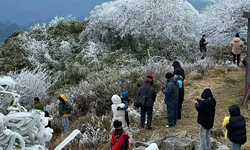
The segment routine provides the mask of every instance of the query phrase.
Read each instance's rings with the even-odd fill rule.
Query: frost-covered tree
[[[116,1],[107,2],[95,7],[88,19],[88,25],[80,36],[81,40],[89,39],[87,40],[102,41],[108,43],[114,43],[114,41],[120,38],[122,39],[128,36],[132,36],[130,40],[136,40],[137,44],[147,44],[151,45],[156,44],[160,45],[160,43],[164,42],[172,49],[166,52],[173,53],[177,55],[181,55],[182,51],[179,50],[187,49],[191,49],[190,45],[194,44],[192,38],[194,37],[194,33],[196,33],[196,25],[200,17],[199,13],[191,4],[184,0],[178,0],[174,1],[170,0],[163,0],[159,1],[153,0],[118,0]],[[167,49],[167,46],[163,46],[163,49]],[[174,52],[178,49],[179,53]]]
[[[12,71],[7,74],[12,77],[15,81],[17,84],[15,87],[16,92],[21,95],[20,101],[18,102],[24,106],[28,109],[32,108],[33,104],[33,101],[34,97],[38,97],[42,98],[46,96],[49,88],[56,82],[56,79],[52,79],[51,75],[50,77],[51,71],[47,71],[47,70],[42,68],[42,67],[39,66],[33,70],[24,69],[19,73]]]
[[[214,0],[212,1],[215,2],[208,6],[202,11],[201,16],[202,14],[202,19],[200,20],[201,24],[199,27],[200,29],[200,38],[202,34],[206,34],[208,36],[209,40],[209,45],[229,45],[232,39],[235,35],[237,33],[239,33],[241,37],[246,37],[247,29],[247,19],[246,19],[242,17],[243,11],[249,10],[250,6],[250,1],[248,0]]]
[[[45,142],[50,140],[52,138],[52,134],[53,130],[49,128],[44,128],[48,123],[48,119],[44,117],[44,112],[37,110],[33,109],[28,112],[24,107],[19,104],[20,95],[16,94],[14,91],[15,86],[15,82],[9,77],[4,76],[0,78],[0,122],[1,126],[0,127],[0,150],[7,149],[16,150],[20,149],[25,150],[45,150]]]

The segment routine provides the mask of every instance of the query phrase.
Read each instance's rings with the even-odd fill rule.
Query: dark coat
[[[165,95],[165,103],[168,105],[174,105],[178,103],[178,94],[179,90],[177,86],[174,82],[174,80],[175,79],[171,78],[167,80],[167,84],[165,89],[162,90],[162,91]]]
[[[182,76],[183,80],[182,78],[182,88],[179,89],[179,97],[184,97],[184,82],[183,82],[185,78],[185,73],[183,68],[181,67],[179,62],[178,61],[174,61],[172,65],[174,68],[174,73],[172,74],[177,75],[178,75]]]
[[[204,101],[200,101],[200,102],[195,104],[196,109],[198,112],[198,117],[197,122],[205,128],[207,129],[211,129],[213,127],[215,114],[216,101],[215,100],[213,97],[212,93],[210,89],[205,89],[202,94],[201,97],[206,99],[202,100]]]
[[[226,126],[226,128],[228,131],[228,138],[229,138],[231,142],[239,144],[245,144],[247,140],[246,131],[246,123],[244,118],[240,113],[240,109],[238,105],[233,105],[229,107],[230,116],[229,122]]]
[[[137,95],[137,98],[140,99],[146,94],[147,99],[146,102],[146,106],[153,106],[156,96],[156,93],[154,88],[146,85],[145,85],[141,87],[140,87],[139,91]]]
[[[207,52],[207,51],[206,47],[207,43],[203,43],[207,41],[203,38],[202,37],[199,43],[200,47],[200,52],[204,52],[202,51]]]

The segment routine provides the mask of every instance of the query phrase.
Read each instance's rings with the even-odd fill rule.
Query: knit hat
[[[123,98],[127,98],[128,96],[128,91],[124,91],[126,92],[122,92],[121,95]]]
[[[113,124],[113,125],[115,128],[122,127],[122,122],[118,120],[115,120]]]
[[[173,76],[173,74],[171,72],[167,72],[169,73],[166,73],[165,77],[168,79],[172,78]]]
[[[146,77],[146,78],[153,79],[153,76],[150,74],[149,73]]]

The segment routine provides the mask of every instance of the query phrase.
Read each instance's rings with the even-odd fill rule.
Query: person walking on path
[[[232,143],[231,148],[231,150],[239,150],[241,149],[241,145],[246,143],[247,139],[246,132],[246,124],[245,119],[241,114],[240,109],[238,105],[231,105],[228,110],[230,113],[230,117],[229,121],[226,126],[226,128],[228,131],[228,137]]]
[[[128,128],[129,126],[129,118],[127,108],[128,110],[129,102],[128,95],[128,91],[126,91],[124,92],[121,93],[122,104],[123,102],[125,106],[123,107],[118,106],[117,109],[118,110],[125,110],[125,118]]]
[[[165,95],[165,102],[167,106],[167,111],[168,125],[165,126],[167,127],[171,127],[176,125],[177,119],[177,112],[178,94],[178,90],[179,90],[177,86],[174,82],[173,74],[169,72],[165,75],[167,79],[167,82],[166,87],[162,89],[162,91]]]
[[[141,118],[140,116],[141,122],[141,128],[144,128],[145,126],[145,122],[146,112],[147,114],[147,125],[146,129],[149,130],[153,129],[152,128],[151,126],[152,118],[153,106],[155,101],[156,95],[155,89],[154,88],[150,86],[150,79],[146,78],[144,82],[144,86],[140,87],[139,91],[137,95],[137,99],[141,99],[145,94],[146,98],[146,102],[144,106],[141,106]]]
[[[207,51],[206,44],[207,46],[208,42],[206,42],[206,35],[202,35],[202,37],[199,43],[200,47],[200,51],[202,54],[201,60],[202,58],[203,60]]]
[[[65,132],[67,132],[69,129],[69,122],[68,117],[72,110],[72,108],[68,101],[66,100],[66,96],[64,95],[60,95],[58,98],[59,102],[60,100],[59,107],[59,115],[62,116],[62,124]]]
[[[237,33],[231,42],[231,44],[230,44],[232,48],[233,62],[235,64],[236,58],[237,56],[237,66],[239,66],[240,60],[240,55],[243,47],[243,43],[240,38],[239,34]]]
[[[213,95],[210,89],[208,88],[202,92],[201,96],[204,100],[195,99],[193,102],[195,103],[195,107],[198,112],[198,117],[197,121],[200,125],[200,129],[199,134],[201,144],[200,147],[201,150],[210,150],[210,136],[211,128],[213,127],[215,114],[216,101],[213,97]]]
[[[172,65],[174,68],[174,73],[172,74],[177,75],[182,77],[182,84],[181,88],[179,88],[178,102],[177,115],[177,120],[180,121],[181,121],[182,117],[181,116],[182,108],[182,104],[184,100],[184,84],[185,74],[184,69],[183,69],[178,61],[174,61]]]
[[[37,97],[35,97],[34,100],[34,105],[35,103],[34,108],[39,110],[44,111],[44,105],[41,103],[39,98]]]
[[[128,150],[129,148],[129,138],[130,138],[127,133],[123,130],[122,126],[122,122],[118,120],[115,120],[113,124],[113,125],[115,129],[112,133],[111,142],[111,150]]]

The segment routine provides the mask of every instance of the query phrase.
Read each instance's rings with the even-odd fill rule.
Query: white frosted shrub
[[[56,79],[52,79],[50,76],[50,74],[51,72],[46,70],[41,67],[38,67],[33,70],[24,69],[19,73],[12,71],[7,74],[12,77],[17,84],[15,88],[16,92],[21,95],[20,104],[24,105],[27,109],[28,109],[32,108],[34,101],[34,97],[39,97],[42,101],[42,98],[46,96],[47,92],[47,91],[56,81]]]

